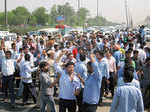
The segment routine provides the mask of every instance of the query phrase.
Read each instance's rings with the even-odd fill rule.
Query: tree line
[[[67,3],[63,5],[52,5],[54,6],[50,9],[50,13],[48,13],[48,12],[44,7],[40,7],[36,9],[32,12],[29,12],[29,10],[27,8],[20,6],[15,9],[10,11],[7,13],[8,17],[8,23],[10,26],[17,25],[30,25],[34,26],[35,25],[39,25],[43,26],[46,25],[50,25],[54,26],[54,25],[58,24],[56,20],[57,17],[63,15],[65,18],[64,22],[62,23],[71,26],[82,26],[86,23],[87,23],[91,26],[92,25],[96,26],[101,25],[112,25],[113,23],[109,21],[105,18],[100,16],[98,17],[91,18],[89,12],[89,10],[85,8],[81,8],[77,11],[74,10],[73,7],[71,7],[69,3]],[[5,16],[4,12],[0,12],[0,25],[4,25],[5,23]]]

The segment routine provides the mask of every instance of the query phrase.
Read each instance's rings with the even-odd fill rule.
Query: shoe
[[[4,99],[4,103],[8,103],[8,99]]]
[[[17,108],[15,104],[11,104],[11,108],[13,109]]]
[[[27,105],[27,101],[25,102],[23,102],[23,106],[26,105]]]

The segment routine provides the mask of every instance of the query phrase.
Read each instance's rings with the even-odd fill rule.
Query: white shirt
[[[33,73],[36,69],[37,71],[37,68],[31,68],[31,63],[27,61],[23,61],[25,62],[20,64],[23,64],[21,65],[21,69],[20,72],[21,70],[21,75],[23,79],[23,82],[28,83],[32,83],[32,71]]]
[[[15,64],[16,60],[12,59],[6,59],[5,56],[4,52],[1,50],[0,51],[0,58],[2,58],[2,66],[1,64],[2,68],[2,72],[3,76],[9,76],[14,74],[15,70]]]
[[[9,76],[14,74],[15,70],[15,62],[17,62],[13,59],[9,59],[3,58],[2,61],[2,70],[3,76]]]
[[[109,60],[108,58],[107,58],[109,66],[109,72],[116,72],[116,61],[114,57],[112,55]]]
[[[146,52],[142,49],[137,49],[139,52],[138,58],[141,60],[139,61],[143,61],[141,62],[144,63],[146,59]]]

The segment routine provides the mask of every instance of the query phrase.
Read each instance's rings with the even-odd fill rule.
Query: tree
[[[113,23],[109,21],[105,18],[100,16],[93,18],[89,18],[88,20],[88,24],[91,26],[103,26],[112,25]]]
[[[56,19],[58,15],[57,8],[56,4],[55,6],[54,4],[53,7],[52,6],[51,11],[49,17],[50,17],[49,20],[49,24],[54,24],[52,25],[56,24]]]
[[[48,21],[48,15],[45,8],[43,7],[41,7],[37,9],[33,12],[33,16],[35,16],[37,23],[37,24],[41,25],[45,25]]]
[[[13,20],[8,23],[10,23],[15,25],[26,24],[27,22],[28,17],[29,19],[30,13],[25,7],[17,7],[15,10],[11,10],[13,11],[8,14],[13,15]]]
[[[5,17],[4,12],[1,12],[0,15],[0,24],[3,25],[5,24]]]
[[[87,18],[89,11],[85,8],[81,8],[77,11],[77,15],[76,13],[78,24],[76,25],[80,26],[84,24]]]

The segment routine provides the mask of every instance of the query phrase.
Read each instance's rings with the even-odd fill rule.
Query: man
[[[117,70],[116,69],[116,60],[115,59],[109,51],[106,53],[106,57],[108,61],[109,66],[109,70],[110,78],[109,77],[110,84],[109,85],[109,89],[111,92],[112,98],[114,96],[114,92],[115,82]]]
[[[21,68],[20,72],[21,70],[21,75],[24,87],[23,92],[23,105],[26,105],[29,97],[30,92],[34,102],[35,104],[36,102],[37,95],[35,87],[33,86],[32,79],[32,72],[33,72],[38,69],[36,68],[38,67],[34,68],[30,67],[32,66],[30,62],[30,55],[29,54],[25,54],[24,58],[25,60],[22,64],[21,62],[22,66],[21,64]]]
[[[80,54],[80,62],[77,62],[75,65],[75,71],[78,75],[79,73],[84,82],[86,80],[88,76],[87,75],[87,69],[85,61],[86,61],[86,56],[82,54],[81,56]],[[82,88],[80,93],[77,97],[77,101],[79,108],[78,107],[78,112],[82,112],[82,105],[83,93],[84,85],[82,84],[81,86]]]
[[[141,91],[139,89],[132,85],[132,83],[131,83],[133,79],[133,72],[127,69],[127,70],[124,71],[124,79],[123,77],[125,84],[125,85],[118,88],[117,88],[112,104],[110,111],[111,112],[144,112],[143,100]]]
[[[11,58],[11,51],[6,51],[4,55],[4,51],[1,49],[3,48],[1,45],[0,56],[2,59],[2,77],[3,87],[5,95],[4,101],[7,102],[8,93],[7,90],[9,87],[10,95],[11,104],[12,108],[15,108],[15,102],[14,87],[14,77],[15,67],[16,63],[19,63],[21,61],[22,57],[22,55],[17,61]]]
[[[42,112],[46,112],[45,110],[46,104],[50,110],[50,112],[56,112],[54,99],[53,96],[54,90],[53,85],[53,81],[51,81],[51,78],[49,72],[49,64],[46,62],[41,62],[40,65],[40,71],[41,69],[40,78],[40,111]]]
[[[147,58],[146,61],[146,63],[143,68],[143,76],[144,74],[142,82],[143,89],[144,91],[143,92],[144,102],[145,108],[149,108],[150,104],[150,99],[149,101],[150,95],[149,93],[150,89],[150,58]]]
[[[74,71],[74,63],[72,62],[68,62],[65,66],[65,70],[62,69],[58,64],[58,63],[60,59],[65,53],[66,52],[62,52],[58,58],[57,57],[56,64],[57,62],[56,67],[56,68],[59,74],[61,75],[59,81],[59,86],[60,90],[59,95],[59,112],[66,112],[66,109],[68,109],[68,112],[76,112],[76,95],[78,95],[80,90],[80,81],[76,75],[76,73]]]
[[[96,57],[98,61],[99,68],[102,74],[102,81],[101,92],[100,103],[102,103],[102,98],[104,94],[105,92],[107,96],[108,92],[108,87],[107,87],[109,80],[110,76],[109,75],[109,68],[108,61],[104,56],[104,52],[102,51],[95,51],[96,55]]]
[[[83,96],[83,112],[96,112],[97,106],[97,105],[99,102],[100,95],[100,91],[102,79],[102,75],[100,71],[99,70],[98,63],[97,63],[93,54],[90,55],[91,60],[92,61],[88,62],[87,66],[88,70],[88,76],[87,80],[85,80],[85,83],[83,80],[82,82],[84,82],[84,83],[85,88],[84,86]],[[81,80],[80,76],[79,77]]]

